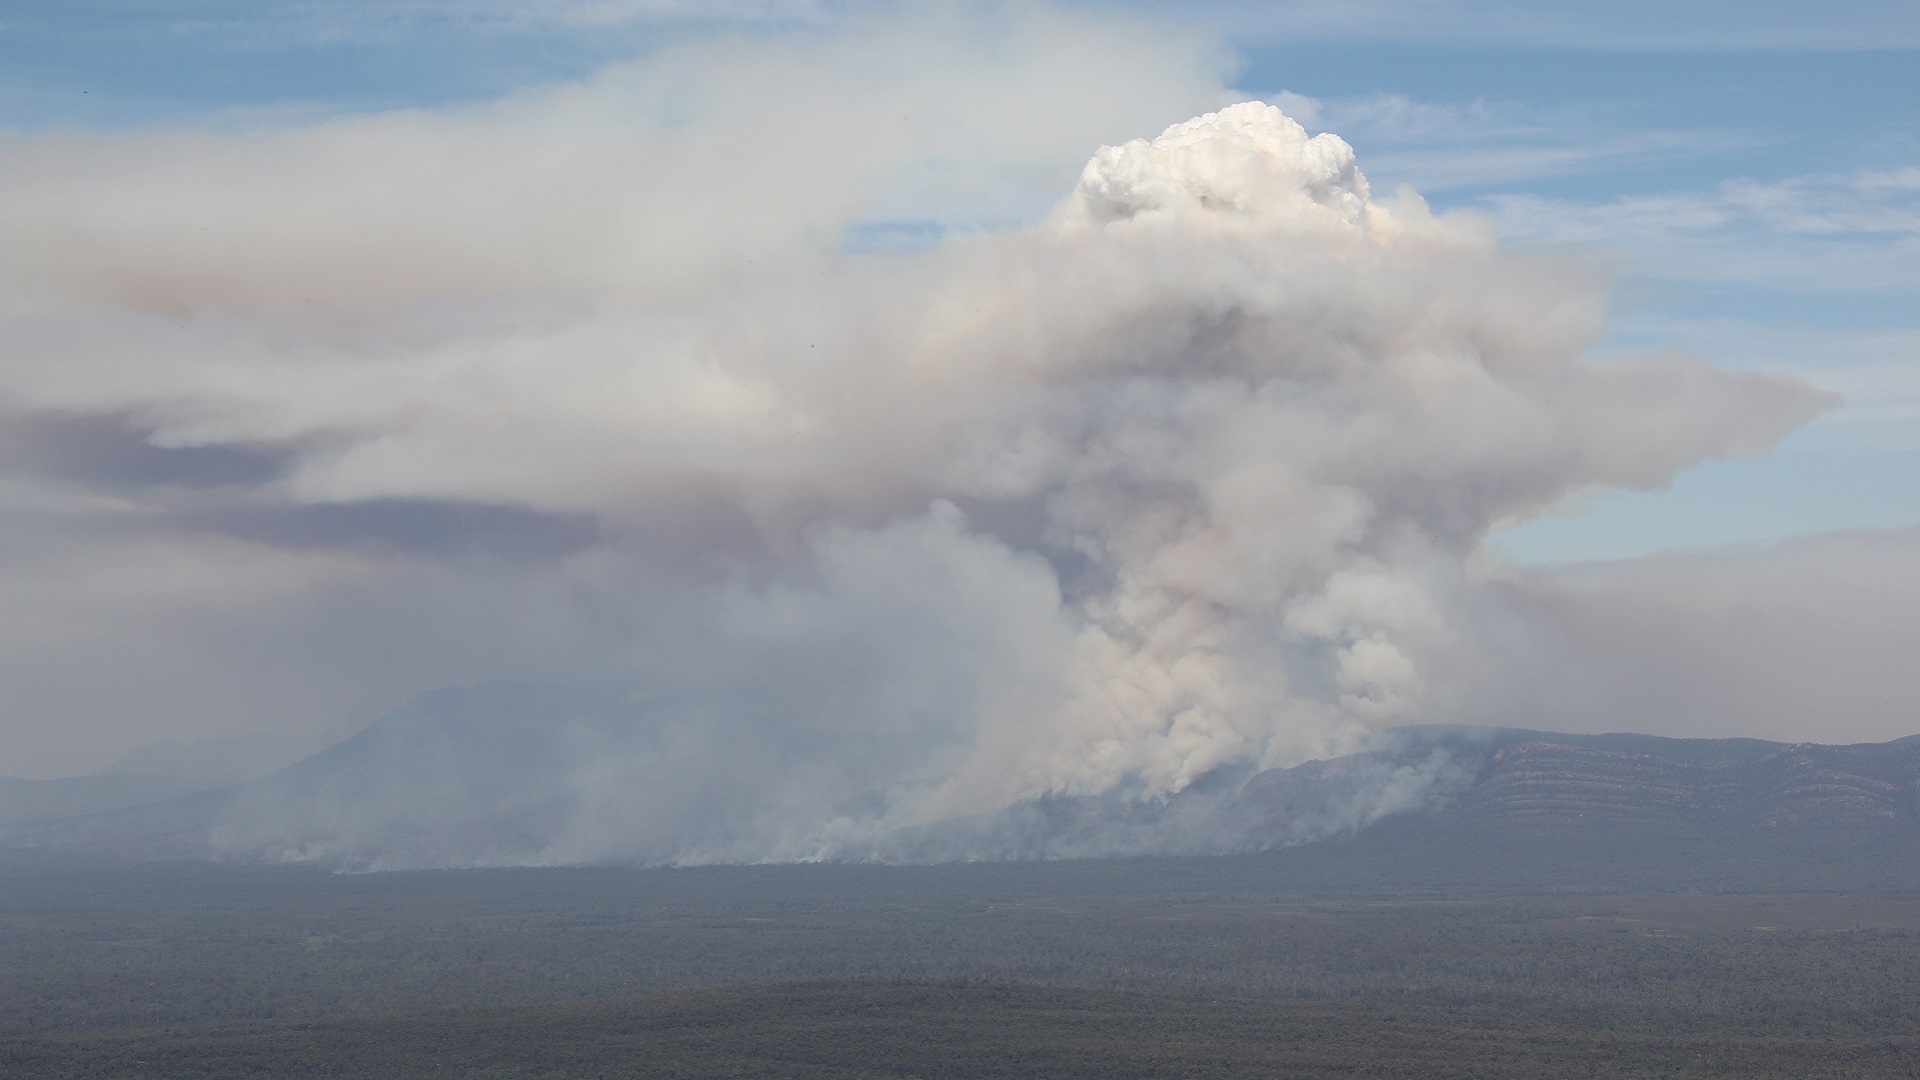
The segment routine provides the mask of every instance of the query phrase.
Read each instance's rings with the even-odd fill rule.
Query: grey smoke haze
[[[1920,636],[1920,529],[1839,533],[1768,546],[1671,553],[1615,563],[1540,568],[1495,587],[1524,619],[1531,641],[1516,651],[1502,715],[1552,716],[1573,728],[1646,730],[1712,737],[1744,736],[1789,741],[1881,741],[1920,732],[1920,673],[1909,659]]]
[[[1857,737],[1895,733],[1900,666],[1871,677],[1863,649],[1798,650],[1857,598],[1910,635],[1914,606],[1781,581],[1826,549],[1527,576],[1504,572],[1480,552],[1485,534],[1597,485],[1653,489],[1700,460],[1758,453],[1832,402],[1795,380],[1724,372],[1681,354],[1583,361],[1606,324],[1607,278],[1583,259],[1505,254],[1482,220],[1431,214],[1414,192],[1372,193],[1350,147],[1256,102],[1226,107],[1215,49],[1125,21],[1026,9],[1017,19],[900,15],[789,41],[710,41],[492,106],[239,133],[16,135],[0,145],[0,308],[13,357],[0,376],[6,435],[0,667],[10,688],[1,773],[82,772],[145,740],[280,727],[348,731],[418,690],[506,677],[618,685],[648,722],[575,724],[551,758],[551,841],[514,858],[812,857],[1043,796],[1163,799],[1205,778],[1340,753],[1399,723],[1468,721],[1785,735],[1814,691],[1783,698],[1746,687],[1877,679],[1844,696]],[[849,253],[847,230],[874,221],[1002,223],[921,251]],[[235,844],[298,854],[362,828],[260,812]],[[1886,571],[1911,593],[1913,538],[1892,537]],[[340,797],[377,826],[398,811],[361,791]],[[1726,618],[1729,592],[1780,619]],[[1781,665],[1743,687],[1745,656]]]

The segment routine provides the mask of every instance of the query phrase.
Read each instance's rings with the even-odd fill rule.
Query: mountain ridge
[[[1791,830],[1920,829],[1920,734],[1886,742],[1837,745],[1449,725],[1390,728],[1354,754],[1265,771],[1222,769],[1161,802],[1108,796],[1040,796],[988,813],[921,826],[854,831],[834,848],[798,851],[736,839],[765,822],[735,811],[699,777],[672,777],[673,724],[702,721],[701,703],[635,700],[613,686],[501,682],[425,693],[347,739],[258,780],[67,815],[0,821],[0,844],[137,856],[321,862],[365,869],[612,862],[744,862],[810,859],[905,862],[1233,853],[1266,850],[1365,831],[1390,818],[1414,817],[1440,828],[1486,832],[1603,827],[1699,836]]]

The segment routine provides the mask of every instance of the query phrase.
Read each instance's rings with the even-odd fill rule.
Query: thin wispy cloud
[[[1320,99],[1284,92],[1270,99],[1313,128],[1338,131],[1367,152],[1374,174],[1390,183],[1408,183],[1429,196],[1469,189],[1510,188],[1544,178],[1596,173],[1604,170],[1697,159],[1759,144],[1764,140],[1744,132],[1649,128],[1627,107],[1591,105],[1544,107],[1514,102],[1475,101],[1464,103],[1425,102],[1395,93],[1348,99]]]
[[[1571,244],[1624,253],[1633,259],[1637,273],[1680,281],[1771,285],[1807,291],[1910,291],[1920,286],[1920,171],[1908,169],[1807,174],[1774,182],[1732,181],[1710,190],[1626,197],[1599,203],[1584,203],[1517,194],[1492,196],[1484,202],[1504,234],[1522,244]]]
[[[1295,40],[1386,41],[1623,50],[1874,50],[1920,47],[1920,14],[1908,5],[1859,0],[1816,6],[1777,0],[1713,0],[1684,4],[1661,3],[1656,0],[1617,0],[1575,5],[1548,5],[1519,0],[1283,0],[1273,3],[1244,0],[1216,0],[1181,6],[1189,15],[1211,19],[1243,39],[1273,42]]]

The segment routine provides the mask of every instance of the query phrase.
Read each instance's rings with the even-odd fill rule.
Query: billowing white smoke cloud
[[[47,240],[97,225],[101,242],[42,264],[8,260],[12,333],[29,344],[0,391],[19,414],[125,416],[153,447],[273,458],[270,476],[114,495],[145,508],[144,544],[264,565],[278,605],[402,611],[425,658],[473,640],[495,674],[616,679],[650,700],[705,702],[664,742],[609,745],[576,778],[577,809],[536,858],[812,856],[856,849],[886,831],[982,813],[1032,796],[1106,794],[1159,800],[1224,767],[1277,766],[1344,749],[1398,722],[1469,719],[1491,669],[1476,551],[1486,533],[1591,485],[1658,486],[1692,462],[1760,451],[1828,403],[1792,380],[1723,372],[1681,355],[1593,364],[1580,358],[1604,327],[1604,281],[1583,262],[1508,255],[1475,219],[1434,217],[1411,192],[1377,201],[1344,141],[1307,133],[1273,106],[1246,102],[1095,153],[1069,196],[1041,224],[960,238],[921,253],[850,255],[821,244],[864,184],[772,153],[730,159],[725,128],[662,135],[673,153],[715,154],[715,176],[628,215],[618,199],[581,209],[571,143],[520,116],[394,118],[334,131],[212,143],[205,157],[162,155],[169,200],[228,169],[283,177],[290,196],[240,213],[222,242],[197,243],[176,223],[182,258],[116,243],[99,207],[126,207],[131,191],[78,157],[101,191],[14,214],[5,233]],[[457,135],[476,159],[439,155],[434,166],[501,174],[461,190],[478,216],[370,186],[336,193],[342,161],[373,147],[386,162]],[[725,211],[753,214],[769,198],[780,236],[763,246]],[[679,831],[690,806],[720,803],[728,829]],[[108,140],[99,160],[144,162],[142,147]],[[353,206],[302,226],[311,199]]]
[[[753,541],[759,496],[710,471],[760,421],[742,363],[816,357],[791,323],[817,301],[851,319],[861,303],[884,315],[888,299],[847,295],[846,229],[867,220],[965,228],[1036,218],[1068,187],[1090,149],[1216,106],[1229,55],[1208,41],[1110,15],[1093,18],[1024,5],[914,8],[825,30],[715,36],[664,48],[578,84],[529,90],[495,104],[233,130],[0,134],[0,556],[1,773],[47,776],[89,770],[139,742],[292,727],[347,732],[422,690],[508,675],[560,679],[620,677],[679,641],[660,605],[697,559],[707,574]],[[788,462],[727,464],[765,488]]]

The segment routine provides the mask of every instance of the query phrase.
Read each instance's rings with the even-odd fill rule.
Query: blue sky
[[[1839,529],[1920,524],[1920,100],[1920,10],[1907,5],[1630,4],[1563,5],[1359,2],[1339,4],[1140,4],[1133,10],[1218,33],[1242,59],[1236,85],[1354,143],[1377,190],[1410,183],[1436,207],[1487,213],[1511,245],[1586,248],[1614,265],[1620,283],[1609,349],[1684,348],[1724,367],[1792,371],[1847,400],[1764,458],[1698,466],[1663,493],[1595,494],[1574,514],[1529,523],[1499,536],[1500,547],[1526,562],[1610,558],[1675,547],[1766,540]],[[0,24],[0,124],[19,130],[247,125],[297,118],[487,101],[523,88],[573,79],[668,42],[743,25],[802,35],[864,5],[772,2],[719,7],[671,2],[387,3],[82,2],[12,4]],[[935,232],[912,220],[877,223],[877,242],[920,243]]]

